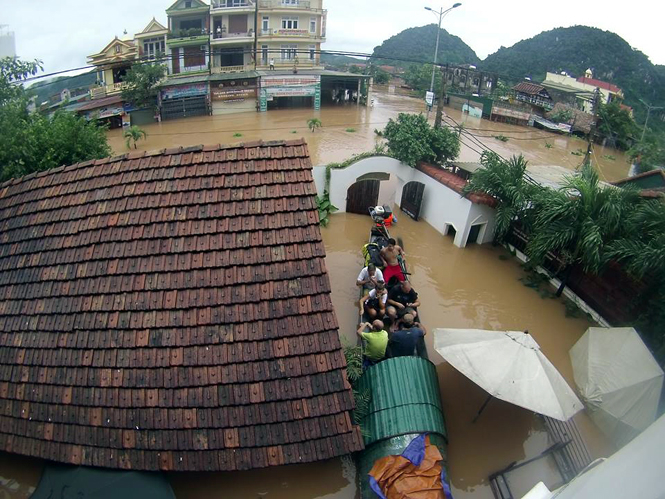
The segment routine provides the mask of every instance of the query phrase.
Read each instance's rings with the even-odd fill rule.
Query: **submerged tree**
[[[483,192],[493,197],[497,203],[496,210],[495,241],[501,242],[512,228],[514,223],[519,221],[525,231],[530,227],[532,199],[540,187],[532,182],[528,182],[526,176],[527,162],[522,155],[512,157],[506,161],[494,152],[485,151],[481,157],[481,163],[483,167],[474,173],[464,190],[464,195],[474,192]]]
[[[308,120],[307,125],[309,129],[313,132],[318,128],[322,128],[322,122],[318,119],[316,118],[312,118]]]
[[[126,85],[122,92],[123,99],[139,109],[156,109],[157,105],[157,99],[159,91],[157,86],[166,73],[166,67],[162,64],[158,63],[154,63],[137,62],[129,69],[123,78],[123,81]]]
[[[617,188],[600,184],[597,172],[590,165],[585,165],[580,173],[566,177],[564,185],[558,190],[542,189],[534,199],[535,216],[528,245],[526,251],[533,265],[542,265],[550,252],[561,259],[562,265],[558,274],[561,280],[561,285],[557,292],[557,297],[562,294],[574,264],[580,264],[586,272],[599,273],[611,258],[607,250],[607,245],[623,236],[627,231],[626,221],[638,198],[634,191]]]
[[[454,159],[458,156],[460,149],[459,139],[455,133],[447,128],[432,128],[422,114],[412,114],[400,113],[395,121],[390,119],[384,130],[383,135],[387,141],[388,149],[395,158],[414,168],[421,161],[433,163],[444,163]]]
[[[131,148],[132,143],[135,149],[137,149],[137,143],[140,139],[144,139],[147,137],[147,133],[144,130],[137,126],[133,125],[126,130],[123,135],[126,140],[127,149]]]

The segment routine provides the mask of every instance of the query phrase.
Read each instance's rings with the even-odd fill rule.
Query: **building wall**
[[[344,169],[335,169],[331,171],[330,191],[330,201],[342,212],[346,211],[346,197],[348,188],[355,183],[358,178],[369,173],[381,172],[391,174],[391,181],[381,183],[380,199],[390,199],[389,204],[400,204],[403,188],[408,182],[415,181],[425,184],[425,189],[421,211],[421,218],[443,235],[447,235],[452,226],[455,230],[454,244],[464,248],[473,225],[482,225],[477,242],[481,244],[492,241],[495,227],[495,210],[485,205],[475,204],[429,176],[392,158],[382,157],[374,157],[362,160]],[[323,193],[325,185],[325,166],[314,167],[314,178],[318,193]],[[385,194],[386,190],[395,192],[392,196]]]
[[[0,31],[0,58],[9,57],[15,57],[16,55],[15,35],[14,32],[4,31]]]

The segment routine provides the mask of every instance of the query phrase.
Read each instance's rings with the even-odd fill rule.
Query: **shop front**
[[[261,76],[260,103],[260,111],[264,112],[270,109],[288,108],[297,107],[312,107],[316,110],[319,110],[321,105],[321,79],[320,75],[277,75],[273,76]]]
[[[195,116],[210,115],[209,94],[209,86],[207,81],[192,83],[185,83],[177,85],[169,85],[162,87],[160,94],[160,102],[161,116],[162,120],[169,120]]]
[[[130,117],[129,113],[135,109],[128,103],[123,104],[121,96],[113,96],[102,99],[89,101],[85,103],[75,111],[82,115],[88,120],[95,120],[106,125],[111,129],[121,128],[130,125]]]
[[[247,112],[256,112],[257,108],[257,78],[249,78],[247,79],[236,79],[211,82],[210,89],[211,93],[212,115],[220,115]]]

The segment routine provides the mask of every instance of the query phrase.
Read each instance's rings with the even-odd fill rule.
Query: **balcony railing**
[[[212,34],[212,40],[217,40],[233,38],[254,38],[254,30],[250,30],[246,32],[234,33],[228,33],[224,31],[217,31]]]
[[[241,65],[239,66],[222,66],[212,67],[210,71],[214,74],[232,73],[248,71],[253,70],[253,67]]]
[[[281,29],[270,29],[266,30],[259,30],[259,37],[266,37],[270,36],[281,37],[306,38],[322,38],[316,33],[312,33],[307,30]]]
[[[287,8],[291,9],[314,10],[319,10],[321,9],[312,8],[310,0],[300,0],[296,3],[287,2],[280,0],[259,0],[259,9],[278,9]]]
[[[96,99],[103,98],[107,96],[119,93],[127,87],[127,83],[123,82],[119,82],[104,86],[95,86],[90,89],[90,94],[92,99]]]
[[[209,32],[204,28],[202,29],[192,28],[189,29],[174,30],[168,33],[167,37],[169,40],[186,39],[195,39],[201,37],[207,38]]]
[[[212,0],[212,11],[219,10],[230,11],[237,10],[241,10],[255,7],[255,2],[252,0],[244,0],[240,2],[235,1],[217,0]]]

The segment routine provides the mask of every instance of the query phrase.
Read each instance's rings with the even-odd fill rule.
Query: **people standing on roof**
[[[402,319],[401,325],[399,329],[390,335],[388,349],[391,357],[410,356],[417,354],[418,343],[426,334],[426,328],[421,324],[415,321],[414,317],[410,314],[406,314]]]
[[[403,250],[396,242],[394,238],[390,238],[386,247],[381,250],[381,257],[383,261],[384,267],[383,275],[386,283],[390,285],[391,278],[396,277],[397,280],[401,281],[405,281],[405,277],[403,273],[402,268],[400,265],[400,257],[403,261],[405,257],[405,253]]]
[[[370,366],[384,359],[388,343],[388,333],[385,331],[383,322],[375,319],[372,323],[366,322],[360,324],[356,334],[364,340],[364,367]],[[369,331],[364,330],[369,329]]]
[[[370,319],[381,319],[385,314],[385,308],[388,296],[387,290],[385,289],[385,285],[382,281],[378,281],[375,289],[370,290],[368,294],[362,297],[359,304],[359,310],[361,318],[364,312]]]
[[[417,309],[420,305],[418,294],[412,287],[409,281],[404,281],[393,287],[388,294],[387,304],[396,308],[398,317],[403,317],[406,313],[411,313],[414,317],[417,316]]]
[[[381,270],[376,268],[374,264],[371,263],[364,267],[361,271],[357,279],[356,286],[361,287],[365,290],[369,291],[376,287],[377,282],[384,281],[383,274]]]

